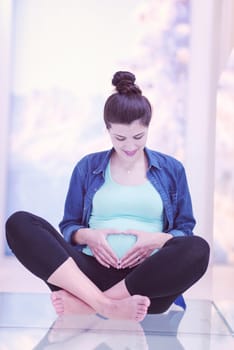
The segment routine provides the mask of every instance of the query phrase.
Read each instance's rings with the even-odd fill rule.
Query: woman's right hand
[[[115,230],[109,229],[97,229],[85,228],[81,228],[74,234],[73,239],[76,243],[83,244],[87,244],[88,246],[99,263],[108,268],[111,266],[117,268],[118,266],[118,258],[107,242],[106,237],[109,234],[120,233]]]

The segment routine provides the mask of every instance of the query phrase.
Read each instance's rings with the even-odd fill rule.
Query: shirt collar
[[[144,150],[148,160],[148,168],[149,170],[152,166],[156,168],[161,169],[160,160],[159,162],[159,157],[157,156],[157,152],[155,152],[151,150],[146,147],[145,148]]]
[[[114,148],[113,148],[108,151],[106,151],[104,158],[101,160],[100,165],[92,172],[95,174],[103,173],[103,175],[105,171],[109,161],[111,157],[111,155],[114,150]]]
[[[155,152],[154,152],[146,147],[145,146],[144,150],[148,160],[148,168],[149,170],[152,166],[156,168],[161,169],[161,166],[158,158]],[[113,148],[106,152],[106,153],[101,163],[93,172],[95,174],[104,173],[105,171],[112,154],[114,150],[114,148]]]

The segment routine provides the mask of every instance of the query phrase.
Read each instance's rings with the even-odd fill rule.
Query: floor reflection
[[[173,344],[173,350],[185,350],[176,336],[179,324],[184,314],[182,311],[171,311],[166,314],[158,317],[153,316],[154,324],[155,329],[162,329],[166,330],[167,334],[171,335],[166,342],[159,330],[158,335],[154,333],[154,337],[148,337],[149,333],[149,324],[152,324],[152,318],[148,315],[143,322],[139,323],[133,321],[115,320],[109,320],[94,316],[83,316],[71,315],[61,316],[54,322],[49,330],[33,350],[72,349],[78,348],[89,350],[93,349],[102,350],[110,349],[113,350],[127,350],[125,349],[144,350],[159,349],[163,345],[165,349],[169,349]]]
[[[158,315],[149,315],[140,323],[128,321],[109,320],[97,315],[90,316],[72,315],[57,317],[51,303],[49,293],[0,293],[0,350],[16,350],[20,349],[29,350],[68,350],[72,349],[97,350],[170,350],[234,350],[234,339],[230,330],[233,323],[233,303],[225,302],[219,303],[218,307],[211,300],[187,300],[187,308],[184,313],[180,308],[173,307],[166,313]]]
[[[221,316],[226,324],[231,334],[234,336],[234,301],[232,300],[220,300],[216,302],[215,305],[217,311]]]

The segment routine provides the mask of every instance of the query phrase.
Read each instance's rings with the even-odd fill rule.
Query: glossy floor
[[[27,350],[58,349],[113,350],[148,350],[152,349],[157,350],[234,350],[234,339],[232,335],[234,327],[234,306],[233,302],[227,302],[217,305],[207,300],[188,300],[186,312],[177,309],[172,309],[165,314],[157,315],[148,315],[143,322],[139,323],[128,321],[118,321],[108,320],[98,316],[69,316],[57,317],[51,305],[49,293],[0,293],[0,350],[14,350],[22,349]]]

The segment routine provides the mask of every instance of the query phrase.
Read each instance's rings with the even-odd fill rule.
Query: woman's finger
[[[103,260],[101,256],[94,251],[96,250],[92,250],[94,256],[99,263],[104,266],[108,268],[111,266],[104,260]]]
[[[109,246],[107,242],[105,242],[102,247],[103,248],[99,248],[100,253],[102,254],[103,258],[105,258],[107,262],[111,264],[112,266],[116,266],[118,262],[118,258],[115,254],[114,252]]]
[[[129,267],[135,265],[133,264],[137,264],[142,258],[139,255],[135,256],[135,255],[128,258],[128,259],[123,262],[121,260],[120,265],[120,267],[123,268]]]
[[[134,248],[133,248],[125,254],[125,255],[121,260],[121,265],[124,264],[128,263],[135,259],[139,257],[140,253],[139,250],[140,249],[136,247],[136,244]]]
[[[114,267],[116,267],[117,263],[117,256],[116,259],[112,259],[114,258],[108,253],[104,247],[102,248],[97,249],[93,249],[94,254],[95,252],[95,257],[97,257],[109,267],[110,265]]]
[[[127,267],[132,268],[142,263],[145,259],[136,259],[138,260],[134,263],[129,265],[129,266]]]
[[[150,257],[151,251],[147,251],[143,252],[138,250],[138,251],[133,254],[127,259],[122,260],[120,266],[122,267],[120,268],[133,267],[144,261],[149,255]]]
[[[110,266],[115,267],[116,267],[117,264],[112,263],[109,258],[104,255],[106,254],[102,254],[100,250],[94,250],[93,252],[95,257],[98,261],[99,262],[104,266],[109,268]]]
[[[118,260],[118,257],[117,256],[108,244],[107,241],[105,241],[103,247],[103,252],[107,258],[109,260],[113,263],[111,264],[117,264]]]

